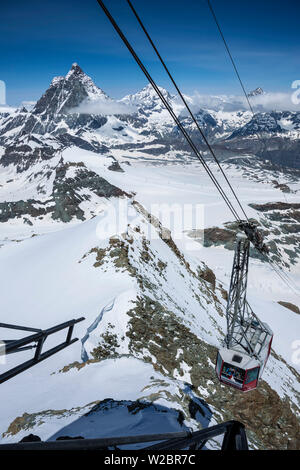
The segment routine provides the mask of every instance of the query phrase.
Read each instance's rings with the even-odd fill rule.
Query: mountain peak
[[[125,96],[121,101],[138,107],[142,106],[144,110],[152,111],[154,110],[159,111],[165,107],[161,102],[159,97],[154,89],[150,83],[144,87],[137,93]],[[169,102],[171,101],[172,97],[169,92],[165,89],[159,86],[158,87],[165,99]]]
[[[76,109],[84,100],[94,101],[99,99],[108,98],[104,92],[94,84],[93,80],[87,75],[85,73],[77,63],[73,63],[69,71],[66,76],[58,76],[53,79],[50,86],[36,104],[33,110],[33,114],[63,114],[67,113],[71,110]]]
[[[248,97],[252,97],[256,96],[263,95],[265,94],[264,90],[261,88],[259,87],[249,93],[248,96]]]
[[[83,71],[81,67],[75,62],[74,62],[71,67],[70,71],[68,73],[65,78],[66,78],[67,81],[71,76],[86,76],[86,75]]]

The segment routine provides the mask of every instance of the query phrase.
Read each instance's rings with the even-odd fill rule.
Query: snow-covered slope
[[[298,302],[269,268],[256,259],[250,265],[249,299],[259,316],[270,323],[275,332],[274,351],[259,389],[244,396],[219,384],[214,373],[215,353],[225,331],[224,294],[228,287],[233,252],[220,247],[201,248],[199,244],[192,244],[184,225],[181,234],[169,223],[175,242],[154,217],[149,219],[148,212],[154,204],[164,204],[176,201],[187,205],[196,200],[205,206],[205,227],[218,226],[231,219],[198,166],[174,167],[130,166],[124,173],[112,172],[100,164],[93,153],[73,150],[62,157],[74,161],[81,160],[89,170],[109,179],[110,183],[128,194],[129,190],[137,192],[134,200],[126,196],[103,200],[98,216],[72,226],[53,223],[49,232],[49,226],[33,220],[24,240],[7,236],[0,251],[3,321],[45,327],[83,314],[87,319],[76,326],[76,333],[81,340],[70,348],[1,386],[2,396],[14,396],[1,418],[2,440],[15,441],[30,433],[38,434],[44,439],[56,438],[60,435],[104,436],[107,430],[89,425],[90,411],[96,420],[122,416],[125,407],[138,407],[138,424],[134,414],[119,426],[109,428],[111,435],[159,431],[161,411],[169,416],[165,430],[176,430],[186,426],[194,428],[234,418],[245,422],[252,446],[263,448],[297,448],[299,376],[293,368],[291,346],[299,330],[299,316],[275,303],[281,301]],[[259,183],[245,179],[231,166],[230,177],[245,205],[251,201],[278,200],[283,194],[270,183]],[[147,419],[138,400],[149,405]],[[278,418],[282,427],[290,430],[285,436],[276,425]],[[299,279],[299,263],[293,269],[294,280]],[[23,223],[13,228],[21,235]],[[250,216],[258,215],[254,209],[248,208]],[[19,294],[11,297],[11,285]],[[113,217],[124,222],[116,226]],[[124,219],[124,212],[129,218],[129,227]],[[102,400],[112,399],[108,406]]]
[[[1,117],[0,159],[0,290],[3,322],[46,328],[69,319],[84,316],[86,320],[76,325],[77,343],[1,386],[0,391],[5,407],[0,418],[0,433],[2,442],[14,442],[31,433],[39,435],[42,439],[55,439],[61,435],[92,437],[197,429],[230,419],[237,419],[245,423],[252,448],[299,449],[299,365],[295,360],[300,318],[297,310],[299,299],[260,258],[251,253],[248,294],[249,302],[261,319],[269,323],[275,334],[272,354],[259,388],[245,396],[218,383],[214,370],[216,352],[225,334],[225,306],[230,277],[236,228],[230,214],[203,168],[192,160],[180,137],[149,87],[121,101],[129,114],[81,114],[72,110],[92,102],[117,107],[75,64],[66,77],[57,78],[31,112],[21,109]],[[223,166],[249,217],[254,218],[262,225],[274,259],[282,265],[295,285],[300,283],[299,178],[296,171],[281,171],[270,163],[263,163],[249,152],[225,152]],[[197,115],[206,132],[222,145],[222,137],[247,124],[249,113],[198,109]],[[174,97],[164,91],[191,132],[196,131]],[[3,370],[21,359],[10,356]],[[212,171],[221,179],[219,168],[211,164]],[[30,352],[23,352],[22,359],[29,357]]]

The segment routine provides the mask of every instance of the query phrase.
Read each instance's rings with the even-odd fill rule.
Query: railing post
[[[74,324],[70,325],[70,326],[68,330],[66,341],[67,344],[69,344],[71,340],[73,332],[74,326]]]
[[[38,342],[35,353],[34,358],[35,361],[39,361],[43,345],[45,341],[46,337],[44,336],[42,336],[38,341]]]
[[[222,450],[228,451],[237,450],[248,450],[248,446],[247,441],[244,425],[236,421],[231,421],[228,426],[224,435],[222,446]]]

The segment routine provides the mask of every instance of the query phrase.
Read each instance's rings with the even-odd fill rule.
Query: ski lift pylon
[[[247,302],[246,297],[249,257],[249,251],[250,243],[248,238],[244,235],[238,235],[236,241],[236,245],[226,312],[227,324],[227,333],[224,346],[218,352],[216,364],[216,371],[219,381],[225,384],[236,388],[244,392],[255,389],[257,387],[270,353],[273,336],[273,332],[267,324],[260,321]]]

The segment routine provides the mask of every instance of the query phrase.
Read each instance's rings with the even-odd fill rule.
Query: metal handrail
[[[5,444],[0,444],[0,450],[77,450],[106,450],[110,447],[115,447],[119,445],[127,445],[141,443],[163,441],[151,446],[140,449],[144,451],[181,449],[200,450],[205,445],[207,441],[213,438],[224,434],[222,446],[222,450],[248,450],[247,438],[244,425],[236,421],[229,421],[199,431],[193,432],[186,431],[171,433],[134,436],[128,436],[93,439],[69,439],[44,442],[40,441]]]
[[[36,333],[17,340],[13,340],[3,341],[6,350],[2,351],[6,354],[10,354],[34,348],[35,352],[33,358],[1,374],[0,375],[0,384],[6,381],[42,361],[77,341],[78,341],[78,338],[72,338],[73,330],[75,324],[84,320],[86,318],[82,317],[77,319],[73,319],[45,330],[42,330],[0,323],[0,327],[30,331],[36,331]],[[42,350],[47,337],[66,328],[68,329],[67,333],[66,340],[58,345],[44,352]]]

